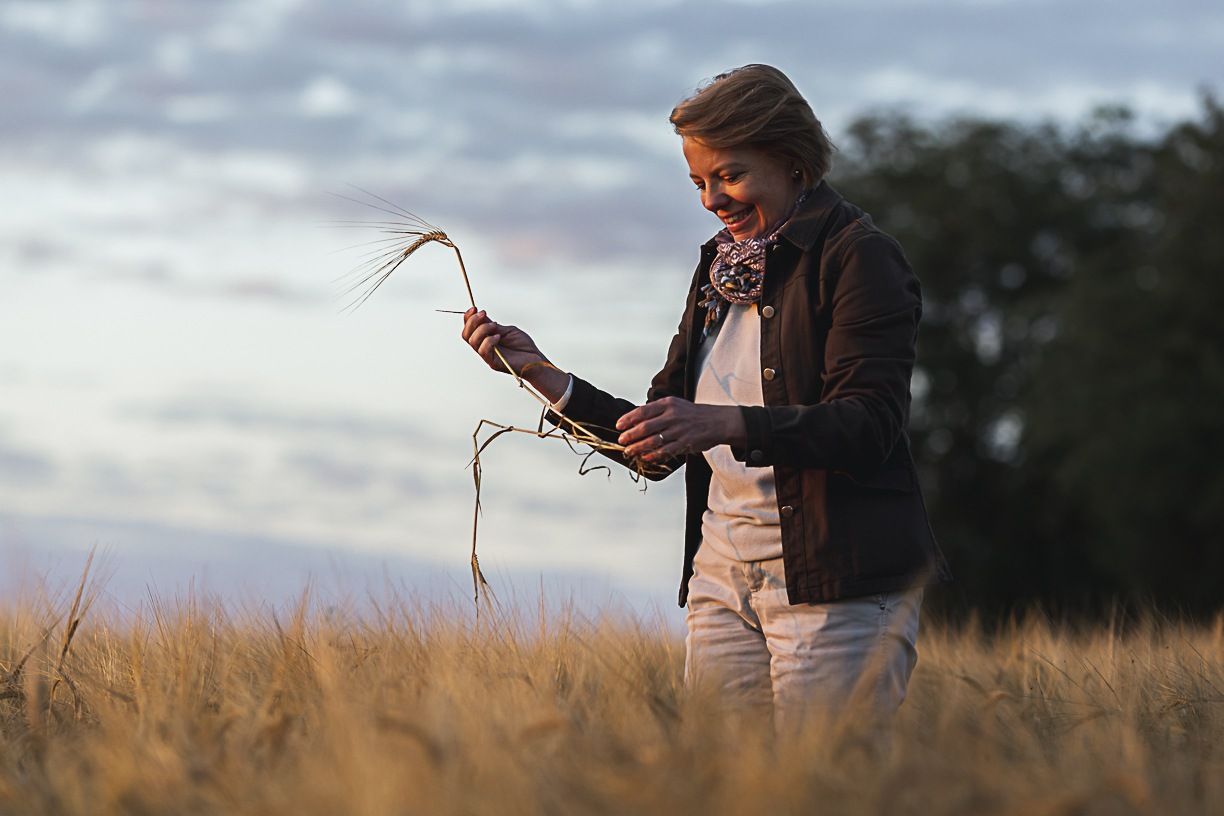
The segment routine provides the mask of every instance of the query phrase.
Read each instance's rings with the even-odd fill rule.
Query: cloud
[[[897,100],[868,78],[879,70],[1023,91],[1070,83],[1123,95],[1144,82],[1183,88],[1211,78],[1202,71],[1224,44],[1224,12],[1210,2],[1181,3],[1177,14],[1139,2],[1081,2],[1056,6],[1029,2],[897,2],[831,6],[794,1],[753,5],[753,26],[728,34],[728,21],[745,15],[744,7],[729,3],[624,4],[618,8],[535,3],[469,8],[418,4],[342,6],[316,0],[292,4],[211,3],[152,15],[133,2],[106,3],[104,16],[99,3],[19,4],[0,20],[0,64],[17,92],[7,98],[16,109],[5,123],[30,135],[170,128],[179,138],[204,148],[229,143],[335,157],[335,149],[358,137],[363,148],[414,152],[458,121],[466,138],[448,140],[451,153],[473,150],[495,160],[531,147],[545,154],[559,143],[557,121],[576,111],[611,119],[652,114],[660,133],[667,136],[666,111],[702,79],[735,63],[767,55],[789,70],[818,107],[855,108]],[[387,142],[405,111],[424,123],[415,142]],[[940,109],[940,93],[936,89],[907,100]],[[356,122],[331,122],[341,114],[359,117]]]
[[[61,239],[44,236],[32,236],[28,235],[17,239],[10,247],[15,267],[20,273],[31,273],[42,267],[70,261],[75,257],[74,245]]]
[[[330,117],[351,115],[356,112],[358,101],[351,90],[345,83],[330,75],[323,75],[313,79],[302,90],[300,96],[301,109],[308,117]]]
[[[186,94],[169,98],[166,102],[164,109],[166,117],[172,122],[185,125],[230,120],[239,113],[239,107],[233,97],[222,94]]]
[[[378,469],[369,462],[351,456],[341,457],[329,452],[314,450],[298,450],[290,453],[283,459],[287,469],[321,487],[334,490],[357,491],[369,488],[378,476]]]
[[[295,604],[309,591],[308,600],[324,607],[339,604],[343,611],[371,612],[369,602],[403,604],[418,614],[466,612],[471,609],[471,585],[466,556],[416,557],[398,553],[356,553],[341,538],[307,547],[290,538],[209,530],[191,526],[110,519],[86,516],[0,513],[0,598],[26,598],[42,589],[70,600],[90,549],[97,548],[93,572],[103,604],[117,603],[126,613],[153,598],[164,603],[188,593],[197,600],[215,598],[239,615],[247,603],[260,612]],[[679,628],[683,617],[674,610],[675,593],[671,574],[647,584],[587,566],[514,567],[501,564],[491,556],[481,566],[501,598],[528,616],[541,607],[583,611],[593,615],[610,608],[645,610],[651,607],[670,611],[671,623]]]
[[[53,587],[79,579],[87,552],[100,547],[98,564],[107,575],[101,590],[123,604],[147,600],[150,591],[178,592],[190,585],[202,593],[216,593],[233,602],[257,597],[271,603],[290,602],[311,584],[324,596],[340,590],[362,592],[378,587],[386,577],[403,584],[414,598],[442,600],[463,575],[462,569],[396,554],[368,555],[345,550],[341,540],[310,548],[283,537],[209,530],[192,526],[69,515],[26,515],[0,512],[0,586],[6,596],[45,582]]]
[[[318,412],[300,411],[273,404],[216,395],[201,395],[170,399],[155,405],[130,406],[124,410],[127,415],[168,425],[187,426],[219,426],[242,432],[269,432],[295,436],[331,437],[373,443],[396,443],[427,448],[432,445],[432,437],[412,423],[346,412]]]
[[[39,452],[25,449],[8,447],[0,443],[0,482],[17,487],[37,485],[52,481],[58,473],[59,469],[54,459]]]
[[[1204,0],[1180,4],[1177,13],[1141,2],[945,2],[902,0],[835,6],[794,1],[750,4],[751,26],[728,26],[749,12],[737,3],[512,3],[338,5],[317,0],[252,5],[233,0],[151,12],[140,2],[14,3],[0,19],[0,78],[9,108],[0,135],[11,149],[53,144],[57,160],[91,173],[106,157],[70,148],[138,135],[147,143],[175,148],[129,157],[122,172],[163,175],[185,191],[271,196],[283,206],[300,206],[304,191],[350,181],[373,185],[441,221],[466,223],[504,251],[502,259],[530,266],[533,254],[581,262],[624,261],[686,249],[715,227],[692,200],[666,113],[703,78],[740,62],[766,58],[786,68],[824,117],[839,125],[861,110],[900,103],[925,116],[976,110],[1006,117],[1074,116],[1096,101],[1128,101],[1165,118],[1187,112],[1224,43],[1224,10]],[[204,173],[182,174],[185,156],[197,156]]]
[[[285,281],[268,276],[248,276],[234,278],[214,286],[190,287],[205,294],[210,294],[225,298],[240,300],[266,301],[284,304],[320,303],[326,299],[319,292],[289,285]]]
[[[449,508],[463,507],[470,498],[471,485],[468,480],[439,475],[428,467],[420,464],[405,466],[402,459],[386,459],[348,450],[321,446],[295,448],[287,451],[278,462],[286,480],[304,484],[312,495],[334,497],[338,492],[351,495],[344,501],[351,506],[355,496],[366,498],[362,513],[393,499],[401,504],[431,500],[436,502],[440,500]]]

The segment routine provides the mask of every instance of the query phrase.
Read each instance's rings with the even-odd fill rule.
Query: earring
[[[802,171],[799,169],[795,169],[792,174],[793,178],[798,179],[802,178]]]

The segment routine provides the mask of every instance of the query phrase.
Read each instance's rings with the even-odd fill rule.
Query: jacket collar
[[[821,180],[813,190],[812,194],[804,201],[798,212],[782,230],[782,236],[803,251],[810,251],[824,231],[825,226],[833,211],[842,200],[842,196],[838,193],[825,181]]]
[[[781,232],[781,236],[805,252],[811,250],[823,232],[824,228],[834,209],[843,197],[832,188],[826,181],[822,180],[816,186],[809,197],[804,201],[799,210]],[[713,252],[716,246],[716,237],[712,237],[701,247],[708,252]]]

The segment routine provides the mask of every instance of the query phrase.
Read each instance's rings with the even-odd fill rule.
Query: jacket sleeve
[[[843,470],[855,475],[869,475],[880,469],[903,433],[909,405],[909,384],[914,363],[917,329],[922,310],[920,286],[897,242],[881,232],[866,232],[843,249],[839,274],[832,284],[830,322],[824,349],[824,378],[820,402],[814,405],[742,406],[748,441],[743,448],[732,447],[733,456],[751,466],[786,466]]]
[[[580,423],[606,441],[615,443],[619,435],[614,423],[624,414],[636,407],[633,403],[605,392],[576,375],[571,375],[573,379],[573,390],[564,411],[565,417]],[[695,299],[695,282],[679,325],[670,345],[664,365],[655,376],[647,393],[647,402],[670,396],[684,395],[687,343]],[[652,480],[661,480],[679,468],[685,461],[683,457],[674,457],[663,462],[652,463],[654,467],[646,476]],[[547,421],[568,431],[569,422],[551,410],[544,415]],[[636,470],[631,462],[619,453],[600,450],[601,454],[626,467]]]

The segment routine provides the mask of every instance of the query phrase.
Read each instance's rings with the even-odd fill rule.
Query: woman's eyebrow
[[[711,169],[711,174],[716,175],[728,172],[738,172],[744,169],[743,165],[737,162],[729,162],[725,164],[717,166]],[[690,179],[696,179],[701,177],[698,174],[690,173]]]

